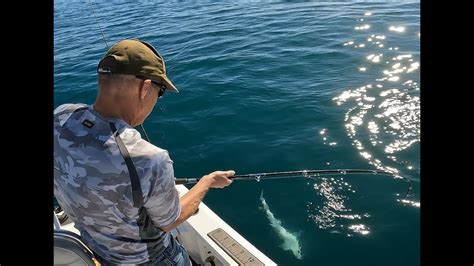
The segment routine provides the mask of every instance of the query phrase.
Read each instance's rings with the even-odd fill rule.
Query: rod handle
[[[198,182],[202,178],[175,178],[175,183],[176,185],[187,184],[194,184]],[[237,177],[237,178],[241,176],[235,175],[235,176],[229,177],[229,179],[233,179]]]

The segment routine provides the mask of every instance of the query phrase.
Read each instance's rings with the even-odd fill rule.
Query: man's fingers
[[[229,171],[224,172],[225,177],[231,177],[235,175],[235,171],[233,170],[227,170]]]

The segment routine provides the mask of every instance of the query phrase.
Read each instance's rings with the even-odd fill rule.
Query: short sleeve
[[[179,197],[179,194],[175,186],[173,163],[167,152],[162,152],[160,158],[155,159],[152,167],[151,188],[145,203],[144,204],[155,226],[162,228],[171,224],[177,220],[181,212]]]

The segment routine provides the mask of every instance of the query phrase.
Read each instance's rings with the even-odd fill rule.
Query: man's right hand
[[[231,170],[227,170],[229,171],[216,171],[204,176],[203,175],[203,179],[209,180],[210,184],[210,187],[215,188],[223,188],[231,184],[232,180],[228,178],[231,177],[235,175],[235,171]]]
[[[232,180],[228,178],[235,175],[235,171],[231,170],[226,171],[216,171],[202,177],[199,182],[192,187],[185,195],[180,198],[181,211],[180,215],[176,221],[169,225],[160,228],[165,231],[168,232],[183,222],[196,212],[202,200],[210,187],[215,188],[223,188],[231,184]]]

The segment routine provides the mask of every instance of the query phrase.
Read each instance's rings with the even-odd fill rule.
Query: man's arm
[[[199,205],[210,188],[222,188],[228,186],[233,182],[228,178],[235,175],[235,172],[231,170],[228,171],[216,171],[202,177],[199,182],[195,185],[183,196],[180,199],[181,212],[177,220],[171,224],[161,229],[167,232],[172,230],[186,220],[197,211]]]

